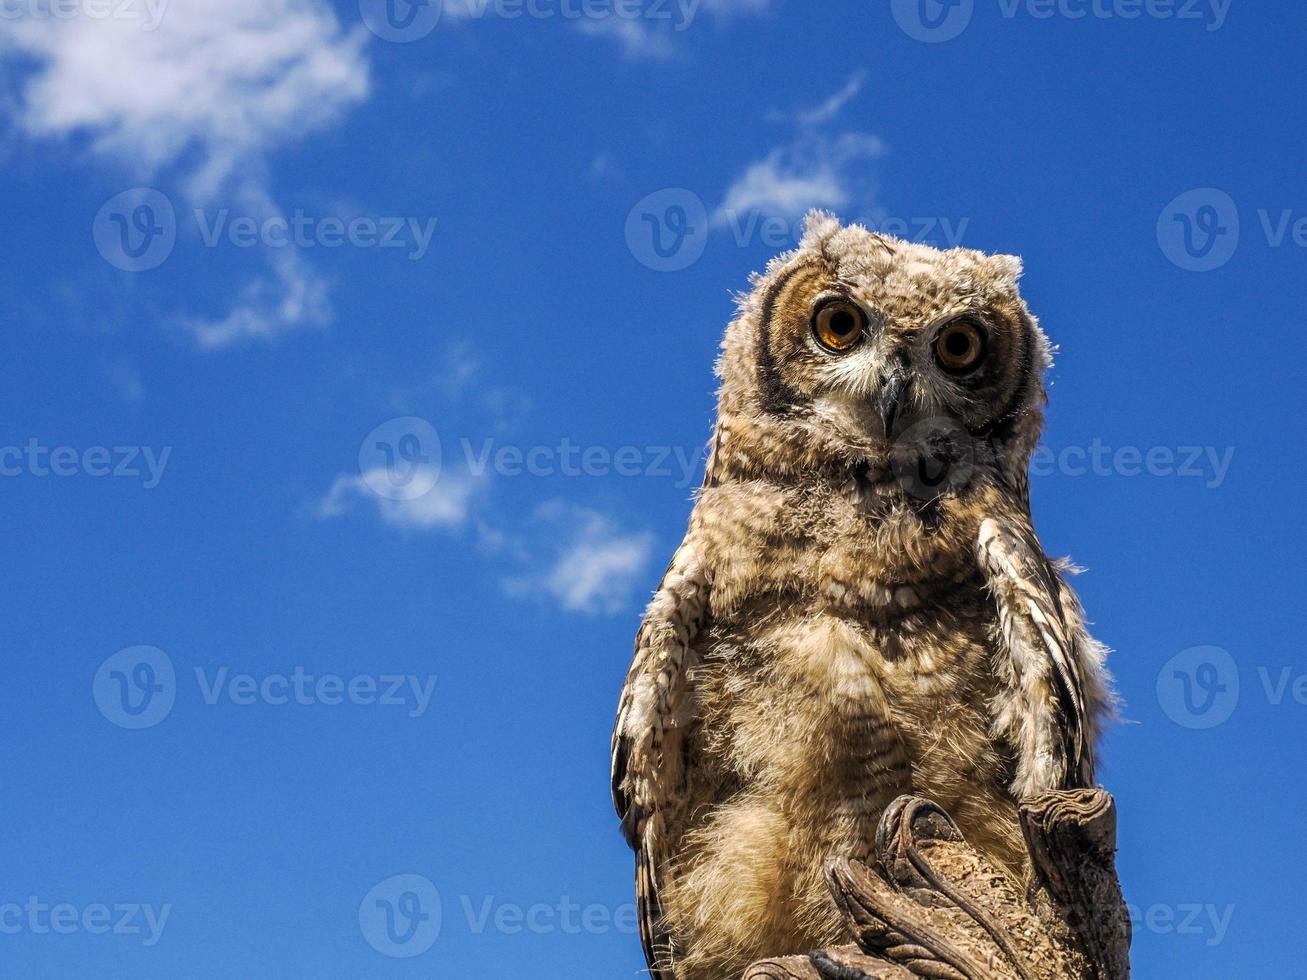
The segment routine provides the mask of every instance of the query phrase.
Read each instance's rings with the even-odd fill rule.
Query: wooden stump
[[[887,809],[878,828],[875,868],[857,861],[833,860],[825,870],[833,897],[843,915],[854,945],[754,963],[745,974],[745,980],[1121,980],[1129,977],[1130,926],[1115,870],[1116,814],[1113,799],[1101,789],[1049,792],[1023,802],[1021,820],[1033,870],[1032,881],[1024,888],[967,844],[947,813],[928,800],[903,796]]]

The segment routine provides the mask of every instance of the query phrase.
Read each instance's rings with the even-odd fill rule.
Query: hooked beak
[[[887,439],[892,437],[895,424],[901,416],[907,401],[910,376],[904,366],[895,364],[882,378],[878,404]]]

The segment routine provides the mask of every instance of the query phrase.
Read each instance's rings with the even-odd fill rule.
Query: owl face
[[[773,437],[806,460],[867,467],[954,466],[953,479],[939,488],[957,490],[962,461],[969,477],[977,468],[1009,466],[1024,468],[1039,431],[1048,343],[1018,294],[1019,259],[960,249],[944,251],[879,235],[857,226],[844,228],[827,215],[813,215],[799,250],[776,260],[745,300],[741,317],[729,329],[721,363],[723,415],[749,420],[754,438]]]

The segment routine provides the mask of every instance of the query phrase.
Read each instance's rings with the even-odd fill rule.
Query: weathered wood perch
[[[1130,924],[1115,871],[1116,813],[1112,797],[1101,789],[1049,792],[1024,802],[1020,816],[1033,870],[1031,884],[1024,890],[967,844],[946,812],[927,800],[903,796],[887,809],[878,828],[875,869],[857,861],[835,860],[827,866],[827,878],[855,945],[756,963],[745,974],[745,980],[1013,980],[1127,980]]]

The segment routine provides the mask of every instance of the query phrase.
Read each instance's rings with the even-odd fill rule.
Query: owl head
[[[965,249],[940,250],[841,224],[829,214],[811,213],[799,248],[775,259],[741,299],[739,316],[729,325],[717,369],[721,380],[718,424],[708,478],[808,478],[825,473],[835,480],[858,474],[884,480],[895,476],[917,500],[963,492],[978,481],[1002,480],[1024,492],[1028,462],[1042,426],[1043,375],[1050,362],[1050,345],[1019,295],[1020,259]]]

